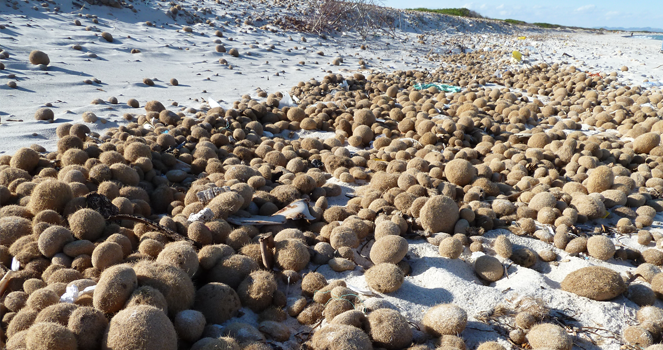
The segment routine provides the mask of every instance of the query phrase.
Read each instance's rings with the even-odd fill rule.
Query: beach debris
[[[461,91],[461,87],[446,84],[436,83],[430,83],[424,84],[418,83],[413,86],[417,90],[424,90],[433,87],[437,88],[439,91],[456,93]]]
[[[15,258],[17,257],[13,257],[12,260],[11,265],[11,269],[5,272],[5,273],[0,281],[0,296],[4,295],[7,289],[9,284],[14,277],[14,273],[19,270],[21,266],[20,262]]]
[[[309,201],[306,199],[300,199],[290,203],[290,204],[270,216],[265,216],[253,215],[249,217],[245,217],[231,216],[226,220],[236,225],[276,225],[283,224],[288,220],[298,220],[302,219],[309,220],[316,220],[310,213],[308,205]]]
[[[65,293],[60,297],[60,302],[65,303],[74,303],[81,297],[85,295],[93,295],[96,285],[89,286],[80,291],[78,285],[74,284],[70,284],[72,285],[67,286]]]
[[[196,198],[197,196],[198,201],[206,205],[207,204],[214,198],[222,193],[230,191],[230,187],[226,186],[220,187],[215,187],[217,186],[210,188],[196,193]]]

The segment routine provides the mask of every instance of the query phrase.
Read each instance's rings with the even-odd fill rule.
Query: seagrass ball
[[[102,215],[98,212],[92,209],[85,208],[77,211],[68,218],[70,226],[72,232],[76,238],[83,240],[95,241],[101,237],[104,231],[106,224]]]
[[[202,312],[207,322],[213,324],[221,324],[226,321],[235,316],[242,306],[239,297],[234,289],[225,284],[213,282],[205,285],[199,289],[196,293],[195,301],[193,309]]]
[[[301,287],[302,293],[306,295],[311,296],[318,291],[322,289],[328,285],[327,281],[325,277],[321,273],[317,272],[310,272],[305,274],[302,280]]]
[[[509,239],[505,235],[501,235],[496,238],[494,242],[493,247],[496,253],[500,256],[506,259],[510,258],[513,252],[513,246]]]
[[[22,169],[29,172],[33,171],[37,166],[39,162],[39,154],[33,149],[24,147],[19,149],[12,157],[9,165],[14,168]]]
[[[494,282],[502,278],[504,272],[504,268],[500,261],[496,258],[487,255],[483,255],[475,260],[474,266],[476,274],[481,278],[487,281]]]
[[[69,303],[59,303],[49,306],[41,311],[40,312],[35,320],[35,323],[46,322],[57,323],[63,326],[67,326],[70,316],[78,307],[78,305]]]
[[[264,310],[272,304],[274,293],[276,292],[278,285],[272,273],[259,270],[252,273],[244,279],[237,289],[237,293],[243,306],[248,307],[255,312],[260,312]]]
[[[454,159],[446,164],[444,169],[444,173],[447,179],[452,183],[459,186],[464,186],[472,182],[476,174],[476,168],[468,161],[464,159]]]
[[[388,235],[376,241],[371,248],[370,253],[370,259],[375,264],[386,262],[396,264],[402,260],[406,255],[408,251],[408,243],[406,239],[397,235]],[[385,221],[390,223],[392,221]]]
[[[636,304],[640,306],[653,305],[656,300],[656,293],[648,286],[644,284],[635,284],[635,283],[628,286],[627,294],[627,298]]]
[[[156,260],[158,262],[173,266],[184,270],[191,278],[198,271],[199,263],[198,256],[194,247],[191,243],[185,242],[173,242],[166,245],[164,249],[159,254]]]
[[[339,298],[332,298],[326,303],[324,311],[325,318],[327,322],[331,322],[336,316],[342,313],[353,309],[353,303],[347,299]]]
[[[623,331],[623,336],[624,340],[627,344],[637,346],[640,348],[646,348],[652,345],[654,341],[652,334],[645,329],[641,327],[637,326],[626,326]]]
[[[590,237],[587,241],[587,250],[589,255],[597,259],[605,261],[608,260],[614,256],[616,250],[614,244],[608,237],[600,235]]]
[[[138,305],[147,305],[155,307],[161,309],[164,313],[168,314],[168,305],[166,300],[162,293],[157,289],[150,286],[143,286],[135,289],[125,304],[125,308]]]
[[[383,238],[392,235],[400,236],[401,232],[400,227],[392,221],[387,220],[383,220],[376,224],[374,233],[376,241],[378,241]]]
[[[4,302],[5,307],[11,312],[17,312],[25,306],[29,296],[28,293],[21,291],[14,291],[6,295]]]
[[[208,271],[208,280],[211,282],[220,282],[228,285],[233,288],[237,288],[242,281],[252,272],[259,269],[259,265],[251,258],[247,256],[236,254],[227,256],[219,260],[213,268]]]
[[[122,265],[115,265],[103,271],[93,295],[93,306],[107,314],[111,314],[120,311],[125,305],[137,286],[137,278],[136,273],[133,268]]]
[[[60,299],[58,295],[53,291],[49,289],[44,288],[35,291],[30,295],[26,303],[29,308],[36,311],[40,311],[49,306],[58,303]]]
[[[477,350],[507,350],[502,345],[497,342],[492,341],[490,342],[485,342],[481,344],[477,347]]]
[[[29,307],[26,307],[21,310],[12,317],[7,327],[6,334],[7,338],[12,338],[16,334],[20,332],[28,329],[34,322],[37,316],[39,311],[33,309]]]
[[[46,65],[50,64],[50,60],[48,55],[45,53],[41,51],[37,50],[34,50],[30,52],[29,57],[29,62],[34,65]]]
[[[52,109],[48,108],[39,108],[35,113],[35,119],[38,120],[51,120],[55,119],[55,114]]]
[[[461,308],[452,304],[439,304],[429,309],[423,316],[422,323],[426,332],[436,337],[439,337],[443,335],[451,335],[460,334],[465,328],[467,324],[467,313]]]
[[[196,292],[190,277],[181,269],[168,265],[160,263],[147,261],[141,261],[132,267],[136,273],[139,286],[150,286],[159,290],[163,295],[167,302],[169,315],[173,316],[183,310],[190,309],[193,304]]]
[[[106,32],[102,32],[100,36],[108,42],[113,42],[113,37],[110,33]]]
[[[390,350],[402,349],[408,346],[412,343],[413,337],[412,331],[406,318],[397,311],[387,308],[375,310],[368,315],[368,320],[370,328],[370,336],[376,346]]]
[[[315,302],[308,305],[301,311],[297,317],[298,322],[301,324],[310,325],[314,324],[322,318],[325,307],[319,303]]]
[[[571,336],[567,334],[564,328],[554,324],[548,323],[543,323],[533,327],[529,332],[526,337],[529,343],[533,349],[541,348],[545,348],[559,350],[571,350],[573,343]]]
[[[525,311],[517,313],[515,318],[516,326],[523,329],[528,329],[532,327],[536,322],[537,321],[535,316],[528,312]]]
[[[627,287],[620,275],[615,271],[605,267],[595,266],[591,266],[579,269],[567,275],[561,283],[562,290],[573,293],[577,295],[600,301],[609,300],[614,298],[626,291]]]
[[[177,334],[180,338],[188,342],[194,342],[200,339],[206,324],[206,320],[204,316],[201,312],[194,310],[185,310],[178,313],[173,320],[174,327]]]
[[[73,193],[70,186],[63,182],[55,180],[48,180],[39,183],[32,191],[27,207],[36,216],[41,210],[53,210],[59,213],[62,213],[66,205],[73,197]]]
[[[109,349],[131,349],[160,350],[177,350],[177,335],[173,325],[166,315],[159,309],[149,306],[143,305],[122,309],[112,318],[102,341],[102,347]]]
[[[394,292],[400,288],[404,281],[404,273],[398,266],[392,263],[379,263],[370,268],[366,271],[364,276],[369,287],[381,293],[390,293]]]
[[[35,324],[29,328],[26,337],[26,345],[27,349],[42,350],[73,350],[77,349],[77,343],[74,334],[64,326],[55,323],[47,322],[41,322]]]
[[[275,243],[275,261],[278,266],[285,270],[299,271],[303,269],[308,265],[310,258],[310,254],[306,245],[302,241],[295,239],[289,239],[281,241]]]
[[[330,324],[315,332],[315,333],[311,339],[312,349],[343,350],[347,349],[349,350],[370,349],[374,348],[369,337],[365,332],[353,326]]]
[[[103,312],[92,307],[79,307],[70,314],[67,327],[75,336],[79,350],[91,350],[100,349],[104,333],[108,325],[108,321]]]
[[[451,259],[455,259],[459,258],[462,253],[464,249],[463,245],[460,240],[453,237],[447,237],[440,242],[439,247],[439,253],[444,257]]]
[[[422,227],[427,231],[433,233],[443,232],[448,233],[452,233],[455,225],[459,217],[459,212],[457,204],[449,196],[442,195],[432,197],[425,202],[419,213]],[[440,213],[444,213],[444,215],[440,215]]]

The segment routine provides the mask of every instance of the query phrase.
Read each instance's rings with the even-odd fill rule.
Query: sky
[[[382,0],[385,6],[397,8],[415,8],[419,7],[434,8],[454,8],[465,7],[475,11],[483,16],[500,19],[513,19],[522,20],[530,23],[541,22],[571,26],[590,27],[644,27],[663,28],[663,0],[596,0],[592,1],[574,0],[477,0]]]

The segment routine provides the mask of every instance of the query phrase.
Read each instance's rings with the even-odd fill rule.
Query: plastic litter
[[[369,289],[360,287],[346,283],[348,289],[349,289],[359,294],[365,295],[368,296],[372,296],[376,295]]]
[[[200,211],[197,213],[191,213],[188,219],[188,222],[192,223],[196,221],[200,221],[204,223],[210,221],[214,218],[214,214],[212,210],[208,208],[205,208]]]
[[[522,61],[522,54],[518,51],[517,50],[512,52],[512,57],[518,61],[518,62]]]
[[[524,40],[528,37],[524,36],[521,36],[516,39],[520,40]]]
[[[279,107],[297,107],[297,104],[294,102],[289,93],[286,92],[282,92],[283,96],[279,102]]]
[[[67,303],[75,303],[78,299],[80,297],[84,295],[93,294],[96,287],[96,285],[87,287],[82,291],[79,292],[78,285],[71,285],[66,288],[65,292],[60,298],[60,302]]]
[[[346,91],[348,91],[349,87],[349,83],[348,85],[347,80],[345,80],[338,86],[344,89]]]
[[[456,93],[461,91],[461,88],[457,86],[448,85],[446,84],[436,83],[422,84],[418,83],[413,86],[417,90],[422,90],[427,89],[431,87],[435,87],[440,91]]]
[[[17,257],[13,257],[12,259],[11,266],[11,270],[14,271],[18,271],[20,268],[20,262],[15,258]]]
[[[211,109],[212,108],[221,107],[214,99],[210,98],[208,99],[208,103]]]

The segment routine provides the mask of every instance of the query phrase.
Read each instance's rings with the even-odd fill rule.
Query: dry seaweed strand
[[[621,349],[632,350],[641,350],[641,348],[626,343],[620,334],[608,329],[602,327],[582,326],[577,326],[572,323],[580,323],[573,315],[568,315],[566,312],[571,310],[566,309],[562,310],[556,310],[557,316],[552,316],[551,320],[559,325],[572,335],[578,338],[589,342],[595,346],[600,346],[601,342],[593,338],[592,335],[597,336],[603,339],[611,339],[619,342]],[[574,345],[584,349],[581,345],[574,341]]]
[[[116,214],[106,219],[109,220],[129,220],[139,222],[149,226],[165,234],[170,239],[174,241],[180,241],[184,240],[194,242],[189,239],[172,230],[151,221],[145,218],[137,216],[126,214]]]
[[[145,218],[133,215],[125,214],[119,214],[119,209],[105,196],[96,192],[92,192],[85,196],[87,207],[98,212],[107,220],[113,221],[116,220],[128,220],[142,223],[151,227],[165,234],[170,240],[177,241],[185,240],[193,242],[191,240],[170,229]]]

